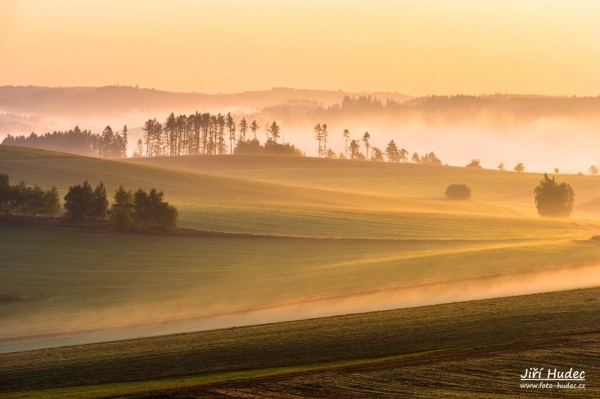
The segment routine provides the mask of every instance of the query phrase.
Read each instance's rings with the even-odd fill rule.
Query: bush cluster
[[[127,191],[121,185],[116,192],[114,198],[115,201],[109,213],[110,218],[119,230],[127,230],[133,228],[145,230],[171,230],[177,227],[178,210],[175,207],[164,201],[164,196],[163,192],[159,192],[155,189],[151,189],[149,193],[140,188],[133,194],[131,190]]]
[[[124,231],[132,229],[147,230],[170,230],[177,227],[178,210],[164,201],[164,194],[152,188],[149,193],[140,188],[134,194],[131,190],[127,191],[121,186],[116,191],[114,197],[115,201],[109,211],[106,191],[102,182],[94,190],[86,180],[83,184],[70,187],[65,199],[66,218],[73,223],[82,224],[88,224],[104,220],[108,216],[118,230]]]
[[[463,200],[471,198],[471,191],[469,187],[464,184],[453,184],[448,186],[445,192],[446,197],[453,199]]]
[[[554,177],[550,179],[548,174],[544,174],[544,178],[535,189],[534,192],[536,207],[540,216],[559,217],[568,217],[572,212],[574,203],[575,195],[571,186],[565,182],[558,184]]]
[[[24,215],[33,216],[42,215],[53,216],[59,212],[60,206],[60,202],[57,190],[54,186],[50,190],[45,190],[36,185],[32,187],[26,186],[25,182],[21,182],[17,185],[10,186],[9,175],[2,173],[0,176],[0,215],[6,216],[15,215]]]
[[[260,144],[259,140],[255,139],[245,141],[240,139],[237,144],[234,150],[234,154],[247,155],[280,155],[303,156],[304,154],[298,149],[295,146],[288,143],[284,144],[276,143],[272,141],[268,141],[265,145]]]
[[[68,192],[64,198],[65,202],[64,206],[66,211],[65,216],[69,222],[76,224],[88,224],[103,220],[106,216],[106,212],[108,205],[106,190],[102,182],[93,190],[87,180],[82,184],[75,185],[69,188]]]

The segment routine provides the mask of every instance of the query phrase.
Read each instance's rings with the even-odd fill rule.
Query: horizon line
[[[341,93],[357,95],[368,94],[386,94],[410,97],[415,98],[440,97],[456,97],[460,96],[475,97],[500,97],[504,96],[525,97],[554,98],[593,98],[600,97],[600,92],[596,95],[559,94],[520,93],[504,91],[486,92],[475,94],[471,94],[462,92],[458,92],[451,94],[442,94],[432,93],[421,95],[414,95],[396,91],[377,90],[365,91],[339,90],[320,88],[301,88],[281,86],[274,86],[270,88],[229,92],[217,92],[181,91],[171,90],[152,87],[140,87],[137,85],[122,85],[118,83],[98,86],[72,85],[74,86],[51,86],[30,84],[26,85],[16,85],[6,84],[0,85],[0,89],[9,88],[29,88],[52,89],[91,89],[118,88],[153,91],[168,93],[195,95],[218,96],[236,95],[250,93],[261,93],[280,90],[301,91],[310,91],[334,93]]]

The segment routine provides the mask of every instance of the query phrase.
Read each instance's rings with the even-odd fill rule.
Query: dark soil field
[[[329,398],[445,397],[490,398],[525,396],[549,398],[592,398],[600,396],[598,381],[600,374],[600,288],[477,301],[238,328],[7,354],[0,355],[0,398],[82,398],[119,397],[142,398],[288,398],[308,397]],[[579,389],[520,389],[520,376],[528,367],[537,367],[582,370],[586,372],[586,387]]]

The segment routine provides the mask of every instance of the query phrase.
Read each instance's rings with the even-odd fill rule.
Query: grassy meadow
[[[541,175],[410,164],[384,164],[305,158],[214,156],[146,159],[117,162],[28,149],[0,146],[0,171],[9,173],[13,183],[21,181],[46,187],[56,185],[62,194],[71,186],[88,178],[93,185],[102,180],[111,194],[121,184],[130,189],[157,187],[180,212],[179,226],[246,235],[194,237],[97,233],[0,226],[0,352],[252,324],[592,286],[600,284],[598,245],[588,239],[600,229],[592,211],[567,220],[538,218],[535,214],[532,191]],[[593,201],[600,192],[600,178],[561,175],[574,186],[578,201]],[[466,182],[474,192],[471,201],[450,201],[442,198],[446,185]]]
[[[501,391],[500,397],[520,394],[516,378],[523,368],[558,354],[557,365],[595,364],[597,289],[475,302],[464,301],[600,286],[600,246],[589,238],[600,230],[595,204],[600,196],[600,177],[559,176],[574,186],[578,207],[571,219],[547,219],[536,216],[532,191],[542,175],[408,164],[384,164],[303,158],[263,157],[187,157],[110,161],[35,150],[0,146],[0,172],[9,173],[13,184],[21,180],[47,188],[56,185],[62,196],[70,186],[88,179],[93,185],[103,180],[110,194],[121,184],[129,189],[157,187],[180,211],[179,226],[209,231],[203,236],[122,234],[0,225],[0,353],[0,398],[175,397],[295,397],[394,397],[400,390],[414,397],[455,396],[456,378],[467,378],[470,390],[459,397],[475,397]],[[451,183],[466,183],[474,192],[470,201],[449,201],[442,194]],[[384,313],[360,313],[397,308]],[[571,397],[586,397],[587,389]]]
[[[219,176],[246,179],[256,181],[358,194],[368,194],[380,197],[393,197],[399,206],[404,205],[405,210],[436,211],[456,213],[486,213],[536,215],[533,200],[533,189],[542,178],[542,174],[447,166],[366,162],[354,162],[331,159],[253,156],[243,155],[224,161],[222,157],[205,157],[201,156],[136,158],[127,161],[135,164],[162,167],[174,170],[209,174]],[[593,206],[600,196],[600,182],[589,176],[565,175],[555,175],[559,181],[566,180],[572,185],[576,193],[575,217],[580,206],[581,217],[594,217],[593,213],[600,213],[600,208]],[[472,190],[472,202],[467,209],[437,202],[443,195],[445,188],[452,183],[467,184]],[[583,208],[588,208],[592,215],[583,213]]]

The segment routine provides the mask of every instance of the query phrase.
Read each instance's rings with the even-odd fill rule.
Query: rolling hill
[[[597,244],[588,239],[599,230],[598,221],[590,219],[550,220],[537,217],[528,196],[541,176],[461,168],[379,164],[300,158],[219,157],[110,161],[0,145],[0,172],[9,173],[13,182],[21,180],[45,187],[56,185],[63,194],[69,186],[87,179],[93,184],[103,181],[111,193],[121,184],[130,189],[157,187],[180,212],[180,226],[222,232],[252,234],[244,237],[227,236],[189,237],[109,234],[0,226],[0,318],[4,327],[0,333],[0,352],[10,351],[287,320],[584,287],[600,285],[596,267],[600,258]],[[593,198],[599,187],[600,178],[568,176],[579,198]],[[475,193],[472,201],[447,201],[442,196],[447,183],[468,183]]]
[[[344,96],[372,95],[383,100],[390,99],[400,102],[413,98],[411,96],[388,92],[361,93],[321,90],[306,90],[280,87],[269,90],[221,94],[186,93],[170,92],[146,88],[137,88],[125,86],[85,87],[65,87],[5,86],[0,88],[0,108],[13,112],[40,113],[50,115],[64,115],[84,117],[103,115],[120,115],[133,112],[166,112],[185,110],[231,108],[252,110],[269,106],[283,104],[290,100],[306,101],[327,106],[341,103]]]
[[[473,200],[514,209],[527,215],[534,215],[533,189],[542,178],[542,174],[534,173],[518,173],[485,169],[428,165],[341,161],[333,159],[250,156],[218,157],[190,156],[188,157],[164,157],[134,158],[126,161],[136,164],[166,168],[172,170],[211,174],[220,176],[240,178],[257,181],[359,194],[367,193],[374,195],[387,197],[392,196],[398,199],[417,199],[421,202],[441,199],[446,186],[453,183],[467,184],[472,190]],[[600,195],[600,179],[588,176],[556,175],[559,182],[564,180],[570,183],[577,194],[577,202],[582,204],[597,199]],[[443,206],[437,203],[432,209]],[[467,209],[475,210],[471,204]],[[451,211],[456,212],[458,207]]]

